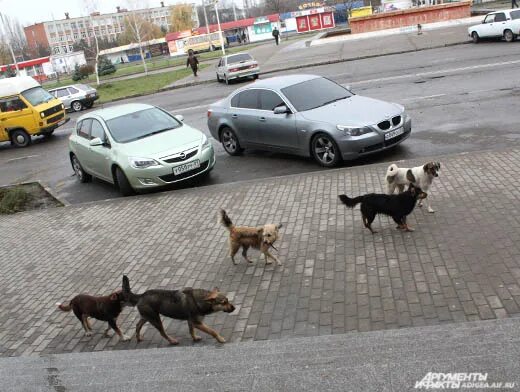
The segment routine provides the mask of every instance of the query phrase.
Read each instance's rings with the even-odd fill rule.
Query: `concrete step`
[[[281,389],[296,390],[303,380],[313,386],[312,377],[326,384],[330,381],[332,390],[339,386],[336,380],[354,380],[356,387],[352,390],[383,390],[394,374],[405,374],[407,384],[413,376],[420,381],[428,371],[464,371],[468,369],[480,372],[484,370],[507,377],[500,381],[514,381],[506,378],[513,375],[519,377],[517,359],[520,353],[520,318],[485,322],[453,324],[438,326],[271,341],[231,344],[214,347],[174,347],[163,349],[113,351],[58,355],[40,358],[0,358],[0,390],[38,390],[43,385],[54,383],[69,390],[125,390],[156,390],[161,390],[167,385],[176,390],[259,390]],[[359,381],[369,374],[370,382]]]

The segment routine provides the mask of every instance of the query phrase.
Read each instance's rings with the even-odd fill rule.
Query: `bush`
[[[78,81],[82,79],[79,68],[79,66],[80,65],[76,64],[74,70],[74,71],[71,78],[72,78],[73,81]]]
[[[85,64],[79,67],[79,72],[82,78],[87,78],[92,74],[95,72],[95,68],[93,65],[89,64]]]
[[[99,76],[108,75],[116,72],[116,68],[108,58],[104,56],[100,56],[98,59],[98,74]]]
[[[29,200],[30,196],[28,192],[21,188],[15,187],[16,188],[0,189],[0,214],[10,214],[22,211],[24,210],[24,207]]]

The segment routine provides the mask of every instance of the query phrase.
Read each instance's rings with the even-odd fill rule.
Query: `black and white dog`
[[[439,173],[441,165],[439,162],[429,162],[422,166],[410,168],[400,168],[395,164],[390,165],[387,170],[386,176],[387,186],[387,194],[394,194],[396,187],[401,194],[407,185],[412,184],[420,188],[425,192],[428,192],[434,178],[439,176]],[[432,208],[428,197],[427,201],[429,214],[435,212]],[[422,208],[422,200],[420,200],[418,205]]]

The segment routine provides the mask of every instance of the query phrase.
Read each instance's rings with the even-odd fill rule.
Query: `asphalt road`
[[[475,45],[470,44],[309,68],[299,72],[319,74],[351,87],[355,93],[403,104],[413,117],[413,130],[411,138],[392,151],[345,164],[346,166],[431,156],[486,149],[496,149],[520,145],[520,118],[517,107],[520,93],[520,43],[491,42]],[[50,140],[36,139],[31,147],[23,149],[12,148],[8,143],[0,144],[0,185],[18,182],[40,180],[51,186],[60,196],[73,203],[119,197],[117,190],[110,185],[96,180],[90,184],[79,184],[74,176],[67,157],[67,143],[71,128],[58,130]],[[320,170],[325,170],[309,159],[257,151],[248,151],[242,157],[229,157],[213,139],[217,154],[217,165],[209,177],[202,181],[194,181],[168,189],[173,190],[183,187],[225,183]],[[121,102],[144,102],[158,105],[174,113],[183,114],[187,123],[207,133],[206,110],[208,104],[225,96],[244,84],[220,85],[214,84],[182,89],[127,100]],[[71,126],[79,114],[71,114]]]

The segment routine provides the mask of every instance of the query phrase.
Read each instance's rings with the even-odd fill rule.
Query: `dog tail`
[[[227,214],[225,210],[221,209],[220,212],[220,218],[219,220],[221,224],[229,230],[230,230],[233,225],[232,221],[231,220]]]
[[[341,202],[350,208],[353,208],[358,204],[363,201],[364,197],[365,196],[359,196],[354,198],[350,198],[346,195],[343,194],[338,196]]]
[[[56,303],[56,306],[62,311],[67,312],[71,311],[72,307],[69,300],[69,302],[65,303]]]
[[[395,164],[391,164],[388,168],[386,174],[387,183],[388,182],[390,183],[394,181],[394,178],[397,173],[398,169],[398,166]]]

